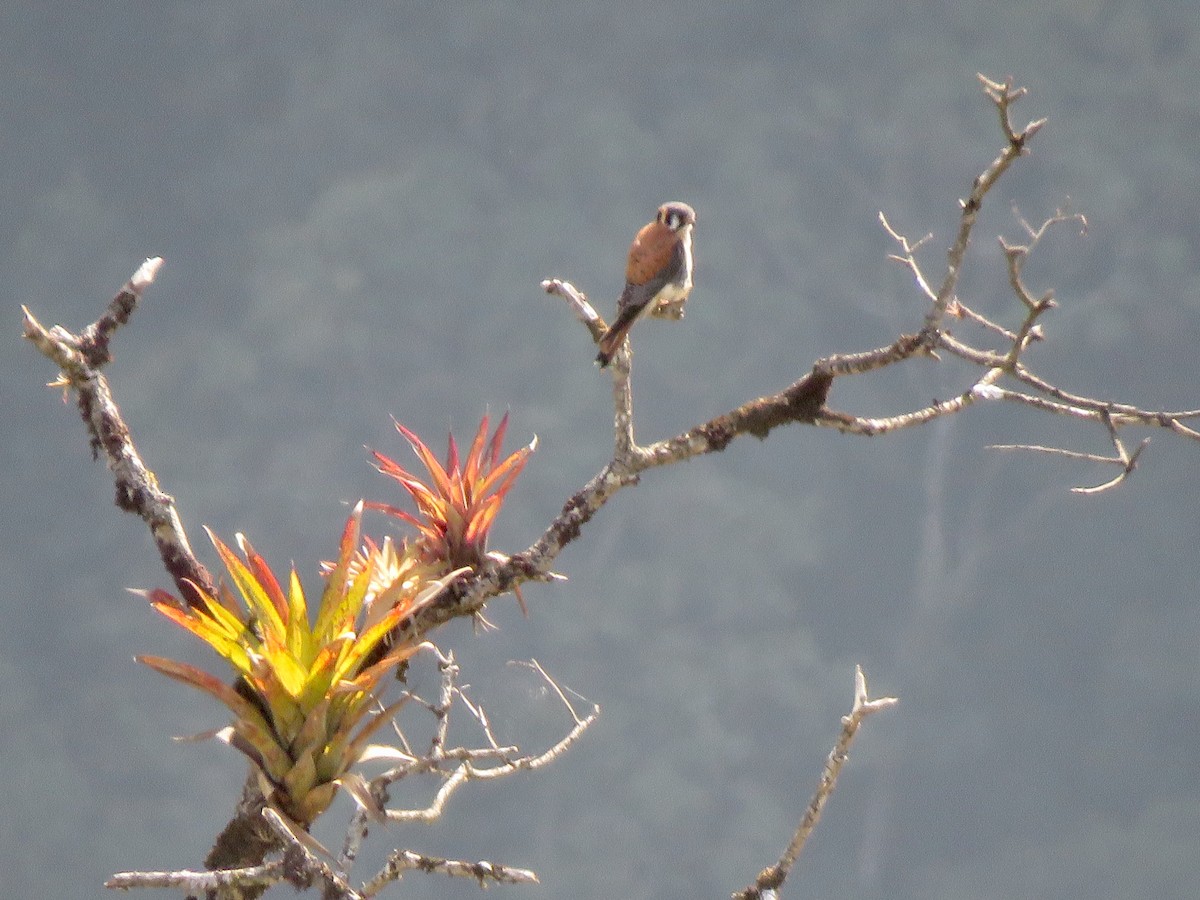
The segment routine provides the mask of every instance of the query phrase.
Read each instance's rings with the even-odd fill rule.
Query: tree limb
[[[788,846],[777,862],[760,873],[752,885],[732,895],[735,900],[758,900],[765,897],[774,897],[792,870],[806,842],[818,823],[826,803],[836,787],[837,779],[848,757],[849,749],[862,723],[868,715],[892,707],[898,703],[898,698],[888,697],[872,700],[868,699],[866,679],[861,666],[856,666],[854,695],[851,712],[842,718],[842,731],[826,762],[819,784]]]

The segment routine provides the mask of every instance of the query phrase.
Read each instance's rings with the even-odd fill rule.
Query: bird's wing
[[[618,315],[610,326],[609,331],[627,330],[646,309],[647,305],[651,302],[666,281],[665,277],[655,279],[645,284],[639,285],[627,283],[618,302]]]
[[[648,315],[657,319],[680,320],[684,315],[684,308],[691,286],[692,277],[688,277],[687,268],[687,250],[683,242],[677,242],[674,247],[671,262],[668,268],[670,275],[662,282],[673,281],[682,285],[684,289],[675,296],[660,298],[649,311]]]

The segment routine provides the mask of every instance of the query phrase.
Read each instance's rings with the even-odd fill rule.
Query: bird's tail
[[[599,341],[599,352],[596,359],[602,369],[606,367],[619,349],[626,336],[644,308],[640,307],[628,307],[621,311],[617,318],[608,328]]]
[[[601,368],[607,367],[618,350],[628,331],[628,326],[619,328],[615,325],[610,327],[601,338],[599,342],[599,352],[596,358]]]

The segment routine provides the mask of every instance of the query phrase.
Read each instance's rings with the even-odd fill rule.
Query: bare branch
[[[108,382],[100,369],[111,360],[110,339],[118,327],[127,323],[145,288],[152,283],[162,264],[162,258],[147,259],[114,297],[104,315],[76,336],[60,326],[47,329],[24,307],[24,336],[61,368],[60,378],[51,385],[68,387],[76,392],[79,410],[88,429],[94,458],[103,454],[115,480],[117,507],[140,517],[149,528],[164,565],[185,603],[198,603],[194,585],[211,594],[215,586],[206,568],[196,559],[175,508],[174,498],[161,490],[152,471],[144,464],[112,395]]]
[[[117,873],[103,884],[107,888],[127,891],[142,888],[177,888],[185,891],[192,896],[233,888],[266,887],[279,882],[283,877],[283,862],[277,860],[256,866],[212,871],[134,872]]]
[[[286,847],[284,859],[284,878],[299,889],[309,887],[317,879],[323,881],[333,896],[345,900],[360,900],[362,895],[349,886],[343,873],[337,871],[328,851],[298,825],[290,821],[277,810],[268,806],[263,811],[264,818]],[[327,890],[326,897],[332,896]]]
[[[1044,124],[1045,119],[1030,123],[1020,132],[1013,130],[1009,115],[1010,106],[1026,93],[1024,89],[1013,89],[1011,81],[999,84],[978,75],[988,96],[996,106],[1007,143],[999,155],[975,180],[968,198],[960,202],[962,212],[958,232],[948,254],[945,275],[927,314],[921,331],[922,345],[929,350],[934,350],[944,317],[955,293],[967,248],[985,196],[1014,161],[1026,152],[1026,144]]]
[[[591,305],[584,294],[575,287],[571,282],[558,279],[547,279],[542,281],[540,286],[548,294],[562,298],[580,321],[588,327],[597,342],[604,333],[607,325]]]
[[[436,719],[436,725],[428,754],[428,758],[439,758],[445,746],[449,725],[449,715],[455,692],[455,682],[460,671],[456,663],[452,651],[444,655],[435,649],[441,681],[441,685],[438,702],[430,708]]]
[[[441,675],[438,700],[431,703],[411,694],[415,704],[428,709],[435,718],[435,735],[424,755],[416,756],[406,749],[402,763],[373,779],[371,783],[351,792],[360,807],[351,820],[337,864],[339,871],[348,872],[356,859],[372,818],[397,822],[431,822],[441,817],[449,800],[468,782],[494,779],[543,767],[564,754],[596,719],[600,710],[594,706],[590,715],[581,718],[567,697],[568,689],[559,686],[536,660],[522,664],[536,671],[558,697],[572,719],[573,727],[555,745],[537,755],[521,755],[518,747],[499,743],[484,709],[468,697],[464,688],[457,686],[459,669],[452,656],[429,644],[421,649],[433,654]],[[537,876],[524,870],[495,866],[490,863],[467,863],[422,856],[407,850],[396,850],[383,870],[367,882],[361,894],[369,896],[404,871],[415,868],[452,875],[484,877],[486,872],[495,871],[486,878],[517,883]],[[385,809],[393,783],[420,774],[433,774],[444,779],[428,806],[418,809]],[[446,747],[449,720],[458,699],[483,731],[486,747]],[[331,900],[342,895],[327,886],[324,897]]]
[[[568,750],[599,716],[599,707],[594,705],[591,713],[581,719],[567,699],[564,690],[556,684],[535,660],[532,665],[548,683],[572,716],[574,725],[568,733],[554,745],[540,754],[512,757],[513,748],[500,747],[486,724],[486,716],[460,692],[459,696],[478,721],[484,724],[485,732],[491,746],[491,753],[501,757],[501,762],[494,766],[482,767],[475,764],[483,755],[457,754],[454,758],[462,761],[448,775],[428,806],[421,809],[386,810],[387,820],[399,822],[432,822],[441,816],[448,801],[468,781],[490,780],[508,776],[520,771],[532,771],[551,763]],[[418,761],[412,766],[386,773],[378,778],[373,785],[383,788],[400,777],[420,771],[438,771],[441,763],[450,759],[449,755],[435,749],[426,757]]]
[[[1120,470],[1117,475],[1108,481],[1092,487],[1074,487],[1070,489],[1072,493],[1090,495],[1102,493],[1122,483],[1136,468],[1139,457],[1150,441],[1148,437],[1143,439],[1132,453],[1128,451],[1112,423],[1107,421],[1116,455],[1112,457],[1038,445],[1013,444],[991,445],[989,449],[1029,451],[1117,466]]]
[[[881,223],[890,236],[901,246],[903,253],[890,255],[888,258],[906,266],[912,273],[922,294],[931,302],[936,302],[937,296],[926,280],[922,271],[915,258],[916,251],[933,237],[932,233],[928,233],[916,242],[911,242],[892,227],[882,210],[878,215]]]
[[[512,661],[509,665],[518,665],[534,669],[547,683],[551,690],[555,692],[563,704],[571,714],[576,726],[584,724],[584,718],[579,715],[565,693],[565,689],[558,684],[546,671],[535,658],[527,662]],[[585,700],[582,696],[572,690],[571,692],[578,700]],[[594,705],[592,713],[598,713],[599,707]]]
[[[537,874],[529,870],[500,865],[486,861],[468,862],[422,855],[409,850],[396,850],[389,856],[387,864],[380,872],[363,886],[360,896],[365,898],[374,896],[388,884],[399,879],[405,871],[418,870],[428,873],[435,873],[453,877],[462,877],[476,879],[482,888],[490,883],[519,884],[538,884]]]
[[[1114,461],[1111,457],[1094,454],[1068,450],[1060,448],[1037,445],[1015,444],[996,444],[988,446],[988,449],[1007,451],[1016,450],[1038,452],[1072,459],[1083,460],[1101,463],[1110,463]]]
[[[854,695],[851,712],[842,718],[842,731],[826,762],[819,784],[788,846],[778,861],[760,873],[753,884],[732,895],[737,900],[758,900],[769,892],[777,891],[791,872],[806,842],[818,823],[826,803],[836,787],[837,779],[847,759],[850,747],[862,723],[868,715],[892,707],[898,703],[898,698],[888,697],[872,700],[868,697],[866,679],[861,666],[856,666]]]

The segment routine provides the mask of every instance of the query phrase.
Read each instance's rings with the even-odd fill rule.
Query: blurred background
[[[90,457],[78,412],[45,386],[54,368],[20,339],[20,304],[73,329],[88,324],[147,255],[167,260],[131,325],[118,335],[110,378],[138,444],[210,565],[200,526],[246,535],[279,570],[294,560],[310,586],[355,499],[399,500],[399,489],[368,466],[364,444],[416,464],[389,420],[394,415],[440,450],[448,429],[469,438],[484,411],[512,413],[508,448],[541,439],[492,536],[495,549],[524,549],[611,452],[611,394],[585,330],[537,282],[569,277],[608,314],[620,289],[628,241],[665,199],[696,207],[697,284],[683,324],[644,323],[634,332],[637,427],[647,443],[791,383],[820,355],[874,348],[918,327],[925,307],[876,214],[913,238],[933,232],[920,258],[935,278],[955,230],[958,200],[1003,144],[975,72],[1029,86],[1015,118],[1050,117],[1032,151],[988,198],[960,289],[965,302],[1011,326],[1020,321],[995,236],[1022,237],[1013,207],[1034,223],[1066,206],[1091,224],[1053,230],[1025,271],[1033,291],[1054,289],[1061,304],[1028,362],[1066,389],[1163,409],[1200,407],[1200,9],[1185,0],[690,2],[299,3],[192,0],[150,3],[9,2],[0,13],[0,280],[5,285],[0,363],[0,665],[1,869],[5,896],[96,897],[113,871],[197,866],[233,808],[245,768],[229,748],[169,739],[223,724],[217,705],[134,664],[134,653],[166,654],[219,670],[209,653],[125,590],[168,585],[143,524],[113,508],[110,474]],[[507,597],[490,606],[491,634],[457,622],[440,633],[503,739],[541,750],[570,726],[552,695],[512,660],[532,658],[603,709],[599,723],[550,769],[464,790],[436,826],[376,829],[370,863],[387,847],[535,868],[542,889],[493,888],[503,896],[682,898],[727,896],[778,856],[806,804],[851,698],[854,663],[901,706],[869,721],[791,887],[799,896],[882,898],[1192,898],[1200,873],[1200,628],[1197,493],[1200,447],[1158,432],[1129,484],[1097,498],[1067,493],[1113,474],[1092,464],[996,453],[987,444],[1020,441],[1107,453],[1104,433],[1009,406],[984,405],[932,426],[870,441],[799,426],[645,478],[611,502],[557,561],[567,586],[528,586],[529,619]],[[830,403],[855,414],[891,415],[964,390],[974,373],[925,361],[835,385]],[[476,885],[410,875],[406,897],[475,897]],[[317,833],[334,845],[351,804],[340,799]]]

